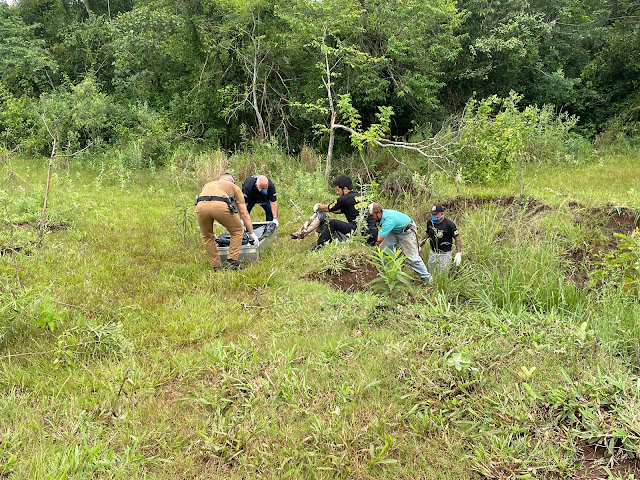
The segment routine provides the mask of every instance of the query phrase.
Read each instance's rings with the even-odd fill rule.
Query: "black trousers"
[[[317,242],[317,246],[320,247],[333,238],[339,237],[336,233],[347,235],[356,229],[355,225],[350,223],[334,219],[333,219],[328,222],[325,222],[322,232],[319,237]]]

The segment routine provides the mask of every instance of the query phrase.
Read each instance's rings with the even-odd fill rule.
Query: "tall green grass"
[[[67,165],[55,172],[49,207],[69,228],[47,232],[42,247],[0,258],[0,390],[0,476],[23,478],[435,478],[456,479],[570,476],[582,460],[582,445],[613,445],[614,461],[637,451],[632,411],[638,400],[639,303],[619,290],[607,295],[574,284],[566,254],[576,239],[587,243],[596,224],[579,230],[569,209],[537,211],[488,205],[452,213],[460,230],[465,251],[462,266],[429,286],[409,284],[406,299],[394,302],[369,290],[351,293],[335,290],[313,273],[358,268],[369,250],[356,242],[312,252],[313,238],[293,242],[288,237],[310,213],[312,203],[336,196],[314,169],[312,155],[290,161],[279,151],[228,158],[211,152],[175,160],[165,171]],[[193,222],[180,223],[207,173],[223,166],[244,174],[273,171],[282,201],[278,241],[258,262],[239,272],[212,272]],[[3,229],[39,214],[46,162],[15,160],[10,165],[25,182],[0,181],[5,206]],[[395,207],[417,217],[423,197],[397,201]],[[447,185],[437,191],[445,198]]]

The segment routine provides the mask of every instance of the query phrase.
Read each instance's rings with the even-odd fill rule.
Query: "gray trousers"
[[[452,263],[452,251],[446,252],[439,252],[430,251],[428,258],[428,266],[427,264],[428,271],[432,274],[437,270],[442,274],[449,270]]]

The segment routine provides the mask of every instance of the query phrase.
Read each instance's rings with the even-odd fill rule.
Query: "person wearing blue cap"
[[[430,209],[431,217],[427,222],[426,231],[426,236],[429,240],[431,249],[429,253],[427,265],[429,272],[433,274],[437,269],[442,273],[448,270],[453,262],[458,267],[461,263],[461,259],[462,249],[460,236],[457,227],[454,222],[444,216],[444,209],[442,205],[436,204]],[[454,257],[452,254],[452,249],[454,240],[456,247],[456,253]]]

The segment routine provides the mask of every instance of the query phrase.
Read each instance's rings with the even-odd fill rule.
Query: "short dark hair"
[[[229,172],[226,172],[222,174],[221,177],[223,176],[227,176],[231,177],[232,180],[231,180],[235,185],[235,179],[233,175]]]
[[[342,189],[346,188],[350,190],[353,190],[353,184],[351,179],[349,176],[342,174],[344,175],[340,175],[335,178],[333,184],[338,187]]]

